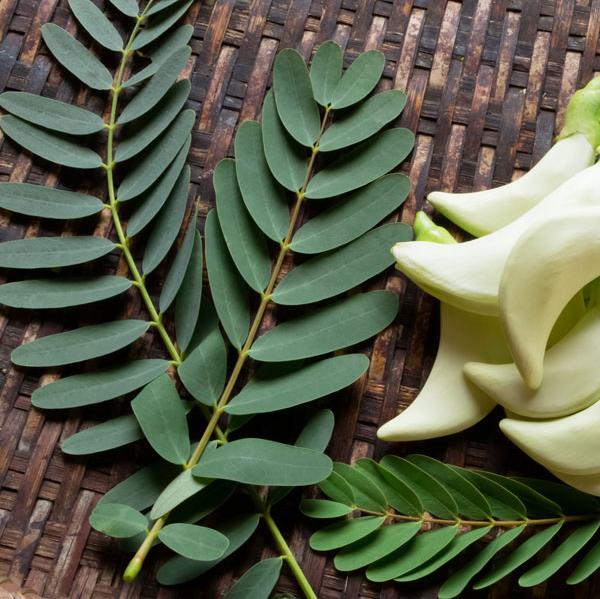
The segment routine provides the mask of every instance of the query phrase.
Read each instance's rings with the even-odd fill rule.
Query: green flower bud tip
[[[586,136],[587,140],[597,152],[600,150],[600,77],[594,77],[584,87],[573,94],[567,105],[565,116],[565,123],[557,139],[563,139],[577,133],[581,133]]]
[[[443,244],[453,244],[457,243],[448,230],[443,227],[437,225],[429,218],[425,212],[420,211],[416,213],[413,227],[414,229],[416,241],[426,241]]]

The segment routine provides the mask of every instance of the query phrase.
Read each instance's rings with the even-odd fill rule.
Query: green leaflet
[[[163,527],[158,536],[163,543],[178,554],[191,559],[203,561],[208,561],[217,559],[223,556],[229,544],[229,540],[221,533],[210,528],[191,524],[179,523],[175,523]]]
[[[410,189],[410,180],[404,175],[395,173],[386,175],[361,188],[328,209],[318,214],[303,225],[294,235],[290,248],[297,252],[312,254],[334,249],[355,239],[370,229],[404,202]]]
[[[0,303],[17,308],[40,309],[60,308],[81,305],[99,301],[119,295],[131,287],[133,281],[119,276],[106,275],[106,276],[46,279],[35,279],[9,283],[0,286]]]
[[[112,86],[113,79],[109,70],[85,47],[64,29],[52,23],[47,23],[42,26],[42,37],[47,46],[59,63],[90,88],[98,90],[109,90]]]
[[[287,133],[281,122],[277,113],[273,92],[271,90],[265,97],[262,113],[262,130],[263,144],[266,161],[273,176],[277,182],[290,191],[297,192],[303,185],[306,176],[308,157],[306,149],[295,142]]]
[[[56,366],[75,363],[109,354],[129,345],[143,335],[149,327],[149,323],[141,320],[123,320],[87,326],[70,331],[47,336],[17,347],[11,354],[11,359],[17,366],[40,367]]]
[[[277,110],[280,120],[288,132],[297,142],[309,147],[313,145],[319,136],[321,125],[319,110],[313,98],[311,82],[307,68],[303,58],[296,50],[287,48],[279,52],[275,60],[273,71],[273,87]]]
[[[72,12],[81,25],[95,41],[109,50],[117,52],[123,48],[123,41],[119,33],[100,9],[90,0],[69,0],[68,4]]]
[[[175,4],[179,0],[158,0],[145,12],[146,16],[150,16],[163,10]]]
[[[193,470],[194,476],[223,479],[249,484],[275,486],[302,486],[316,483],[327,477],[331,473],[332,463],[328,457],[317,451],[256,438],[245,438],[228,443],[205,457]]]
[[[513,479],[525,484],[559,505],[563,513],[567,515],[582,514],[586,514],[598,512],[600,506],[600,502],[598,498],[587,494],[577,490],[564,484],[553,481],[529,478],[517,477]]]
[[[93,404],[113,399],[140,388],[153,380],[165,371],[169,365],[168,360],[154,359],[147,359],[128,362],[109,369],[75,375],[57,380],[34,391],[32,397],[32,404],[38,408],[49,409],[61,409]]]
[[[307,198],[318,199],[333,197],[361,187],[375,180],[400,164],[410,153],[414,144],[414,134],[407,129],[397,128],[387,130],[364,142],[339,158],[330,165],[316,174],[309,183],[305,194]]]
[[[321,518],[325,519],[342,517],[352,512],[352,508],[346,505],[329,500],[311,499],[303,499],[300,505],[300,511],[306,516],[319,519]]]
[[[265,559],[255,564],[248,570],[244,574],[231,588],[224,599],[267,599],[271,596],[271,592],[276,585],[283,563],[283,558],[279,557]]]
[[[186,79],[172,85],[157,105],[137,121],[133,125],[127,136],[118,144],[114,162],[121,162],[129,159],[137,155],[159,136],[171,123],[186,103],[191,87],[190,81]]]
[[[349,106],[358,102],[368,95],[374,88],[379,80],[383,71],[385,64],[385,58],[382,52],[372,50],[361,54],[357,57],[343,75],[333,91],[330,103],[333,109],[338,110]]]
[[[288,228],[289,214],[288,206],[284,191],[273,179],[264,155],[262,132],[260,123],[253,121],[245,121],[239,126],[235,139],[235,162],[238,184],[243,200],[248,211],[259,228],[272,240],[279,242],[285,237]]]
[[[139,162],[128,174],[119,186],[117,193],[119,200],[128,200],[139,195],[145,191],[155,182],[177,155],[179,151],[186,142],[191,131],[195,118],[195,113],[188,109],[180,113],[172,125],[158,140]]]
[[[89,519],[92,527],[97,530],[115,538],[125,538],[133,536],[147,529],[148,521],[145,516],[130,506],[114,503],[109,503],[103,502],[95,507]]]
[[[102,160],[96,152],[71,140],[68,136],[47,131],[11,115],[0,118],[0,127],[7,136],[34,154],[54,163],[74,168],[87,169],[96,168],[102,166]]]
[[[271,273],[271,264],[268,249],[265,238],[250,217],[245,207],[236,179],[235,162],[230,159],[224,159],[219,162],[213,174],[213,181],[220,226],[231,257],[242,277],[251,288],[260,293],[267,287]]]
[[[305,366],[301,366],[290,369],[287,365],[271,364],[263,366],[245,386],[229,403],[225,410],[227,413],[240,415],[262,413],[279,410],[309,402],[344,388],[351,384],[367,370],[369,363],[368,358],[361,354],[350,354],[330,358]]]
[[[412,228],[402,223],[389,223],[367,232],[356,240],[340,248],[308,260],[290,271],[277,286],[271,296],[275,303],[287,305],[300,305],[319,301],[340,294],[353,288],[379,273],[392,264],[394,259],[389,250],[396,242],[410,240],[412,236]]]
[[[166,256],[177,238],[184,217],[187,203],[190,181],[190,168],[187,164],[183,169],[168,198],[154,222],[147,241],[142,262],[143,273],[148,276],[162,261]]]
[[[361,539],[369,535],[379,528],[385,522],[385,517],[367,516],[342,521],[327,526],[314,533],[310,538],[309,542],[311,549],[319,551],[327,551],[344,547]]]
[[[329,477],[319,483],[319,487],[323,493],[335,501],[354,507],[355,505],[355,500],[352,487],[339,474],[334,471],[333,470]]]
[[[367,510],[377,512],[385,512],[387,505],[386,498],[378,486],[374,485],[371,479],[360,470],[343,463],[335,463],[333,471],[343,478],[352,489],[355,504]]]
[[[578,584],[590,576],[600,568],[600,541],[591,548],[577,565],[567,579],[567,584]]]
[[[101,237],[81,236],[79,237],[42,237],[14,240],[0,243],[0,267],[26,269],[63,267],[87,262],[105,255],[113,250],[115,246],[113,242]]]
[[[379,332],[391,323],[397,313],[398,299],[396,295],[387,291],[375,291],[367,293],[362,293],[315,310],[297,318],[278,325],[264,334],[255,341],[249,353],[255,359],[261,361],[286,361],[319,355],[358,343]]]
[[[121,12],[126,16],[135,17],[139,14],[139,7],[136,0],[110,0],[111,4],[117,8]]]
[[[104,122],[101,117],[81,107],[26,92],[13,92],[9,91],[0,94],[0,107],[12,114],[28,122],[56,131],[73,135],[84,135],[101,131],[104,127]]]
[[[247,336],[250,324],[250,318],[248,302],[248,290],[244,282],[241,278],[229,254],[220,226],[216,211],[212,209],[207,216],[205,226],[205,242],[206,264],[211,292],[219,318],[232,345],[237,348],[241,348]]]
[[[157,39],[181,18],[192,4],[192,0],[180,0],[177,4],[149,18],[144,29],[136,37],[131,46],[131,50],[138,50]]]
[[[319,142],[319,151],[326,152],[341,149],[362,141],[370,137],[399,116],[406,103],[406,95],[398,90],[388,90],[372,97],[354,109],[338,117],[325,131]]]
[[[82,430],[66,439],[61,445],[61,450],[65,453],[71,455],[86,455],[117,448],[136,441],[144,437],[136,419],[133,415],[128,414],[110,420],[89,428]]]
[[[322,106],[326,106],[331,103],[333,97],[333,93],[342,75],[342,70],[343,58],[342,51],[339,45],[332,41],[328,41],[320,45],[312,59],[310,71],[310,77],[315,100]]]
[[[228,481],[213,481],[196,495],[187,500],[178,506],[170,515],[171,521],[180,522],[195,523],[201,520],[213,512],[225,502],[233,493],[237,485]]]
[[[212,482],[192,476],[192,470],[184,470],[167,485],[163,487],[159,495],[155,501],[150,514],[150,519],[156,519],[169,512],[189,498],[198,493]],[[207,451],[203,459],[208,455]]]

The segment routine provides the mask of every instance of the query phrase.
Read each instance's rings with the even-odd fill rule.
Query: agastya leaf
[[[171,123],[186,103],[191,87],[189,80],[185,79],[174,84],[156,106],[134,123],[131,129],[118,145],[115,157],[115,162],[121,162],[129,159],[137,155],[159,136]]]
[[[302,500],[299,510],[306,516],[321,519],[338,518],[346,515],[352,512],[352,508],[349,506],[329,500],[315,499],[308,499],[306,498]]]
[[[340,248],[312,258],[293,269],[279,282],[272,295],[272,300],[276,303],[284,305],[299,305],[316,302],[342,293],[359,285],[382,271],[393,263],[394,259],[389,250],[397,241],[409,241],[412,237],[412,228],[402,223],[388,223],[368,232],[354,241]]]
[[[305,194],[307,198],[317,199],[328,198],[346,193],[359,188],[370,183],[402,163],[411,151],[414,144],[414,136],[412,132],[403,128],[396,128],[387,130],[362,143],[340,157],[315,175],[309,183]]]
[[[331,103],[332,108],[336,110],[347,107],[358,102],[368,95],[374,88],[379,80],[383,71],[385,64],[385,58],[382,52],[373,50],[363,53],[359,55],[345,72],[336,86],[332,94]]]
[[[319,136],[321,126],[319,110],[313,98],[312,86],[307,67],[301,55],[294,49],[288,48],[280,51],[275,60],[273,71],[273,88],[277,111],[281,122],[289,133],[296,141],[305,146],[311,147]]]
[[[153,225],[148,237],[142,263],[142,270],[146,275],[153,271],[162,261],[166,256],[177,238],[185,214],[187,203],[190,181],[190,168],[187,164],[181,172],[167,200],[154,221]]]
[[[551,500],[560,505],[562,512],[567,515],[576,515],[597,513],[600,508],[600,501],[597,497],[584,493],[564,484],[554,481],[521,477],[515,477],[514,479],[519,481]]]
[[[6,115],[0,119],[0,127],[6,135],[32,153],[57,164],[74,168],[87,169],[96,168],[102,166],[102,160],[96,152],[74,141],[66,135],[47,131],[12,115]]]
[[[256,340],[250,351],[250,355],[256,360],[274,362],[298,359],[319,355],[356,344],[372,336],[382,330],[391,323],[396,315],[398,307],[398,297],[389,291],[374,291],[356,295],[310,312],[294,319],[283,323],[268,331]]]
[[[146,438],[155,451],[165,460],[175,464],[186,464],[190,451],[189,433],[185,410],[172,380],[167,374],[163,374],[144,387],[131,403],[132,410]]]
[[[222,233],[216,211],[212,209],[207,216],[205,226],[205,254],[208,277],[212,295],[219,318],[232,345],[237,348],[241,348],[247,336],[250,324],[250,318],[248,300],[248,289],[239,274],[229,254],[225,240]]]
[[[265,97],[262,113],[262,132],[264,153],[269,168],[273,176],[282,186],[291,191],[296,192],[302,188],[306,176],[308,163],[308,157],[306,149],[296,143],[286,131],[281,122],[277,113],[273,92],[271,90]]]
[[[508,575],[535,555],[556,535],[563,525],[563,522],[559,522],[546,528],[530,537],[506,556],[498,562],[491,572],[474,583],[473,588],[480,589],[488,587]]]
[[[338,150],[360,142],[372,136],[389,123],[399,116],[406,103],[406,95],[398,90],[388,90],[372,97],[354,109],[338,117],[327,129],[319,140],[319,150],[323,152]]]
[[[75,363],[105,355],[116,351],[132,343],[144,334],[149,327],[149,323],[141,320],[122,320],[81,327],[71,331],[49,335],[17,347],[11,354],[11,359],[17,366],[40,367],[56,366]]]
[[[206,562],[193,560],[178,556],[173,557],[163,564],[157,574],[157,579],[160,584],[173,585],[189,581],[205,573],[238,549],[252,536],[259,523],[259,514],[239,514],[231,517],[218,528],[229,539],[229,546],[223,555],[216,560]]]
[[[383,219],[387,215],[398,208],[405,200],[410,188],[410,180],[404,175],[395,173],[386,175],[358,190],[331,207],[315,216],[297,230],[293,238],[290,248],[297,252],[311,254],[330,250],[345,244],[357,238]]]
[[[339,474],[333,471],[328,478],[320,482],[319,487],[323,493],[333,500],[349,506],[355,507],[355,501],[353,489]]]
[[[159,308],[161,313],[164,313],[169,307],[175,298],[184,280],[191,257],[197,232],[196,225],[197,220],[195,211],[190,219],[182,242],[178,250],[164,282],[159,299]]]
[[[156,40],[172,26],[185,14],[192,3],[192,0],[180,0],[178,3],[159,13],[149,18],[144,28],[133,41],[131,45],[131,50],[138,50]]]
[[[289,210],[284,190],[277,184],[270,172],[264,153],[262,132],[260,123],[253,121],[245,121],[238,129],[235,139],[235,164],[238,183],[243,200],[248,211],[258,226],[268,237],[277,242],[281,242],[287,233],[289,218]]]
[[[190,258],[179,289],[177,295],[175,310],[175,325],[177,341],[182,352],[187,350],[197,327],[202,301],[202,278],[203,262],[202,243],[200,234],[194,223],[194,238]]]
[[[104,122],[101,117],[81,107],[26,92],[15,92],[10,91],[0,94],[0,107],[12,114],[28,122],[56,131],[73,135],[84,135],[101,131],[104,127]]]
[[[168,368],[169,364],[168,360],[154,359],[146,359],[127,362],[109,369],[74,375],[57,380],[35,390],[32,396],[32,404],[38,408],[49,409],[60,409],[76,407],[98,403],[119,397],[140,388],[158,377]]]
[[[196,523],[212,513],[226,501],[232,495],[235,490],[237,485],[229,481],[214,481],[196,495],[181,504],[169,515],[169,520],[177,522]]]
[[[132,281],[120,276],[105,275],[107,276],[68,278],[37,279],[8,283],[0,286],[0,303],[9,306],[18,308],[39,309],[59,308],[82,305],[103,300],[121,294],[132,286]]]
[[[120,35],[113,25],[100,9],[90,0],[69,0],[68,4],[76,19],[92,38],[102,46],[110,50],[118,52],[123,48],[123,41]]]
[[[482,520],[491,519],[492,515],[491,511],[491,507],[485,497],[476,486],[464,477],[458,471],[451,468],[439,461],[424,455],[409,455],[407,459],[429,474],[445,486],[455,500],[457,504],[460,515],[473,520]]]
[[[271,266],[269,254],[265,238],[252,220],[245,207],[237,182],[234,160],[224,158],[216,167],[213,176],[213,184],[215,189],[216,203],[221,229],[232,259],[241,275],[250,287],[260,293],[267,287],[271,273]]]
[[[342,477],[349,484],[352,489],[357,508],[363,508],[368,511],[383,512],[387,509],[387,501],[381,490],[377,486],[373,484],[372,480],[359,469],[355,468],[343,463],[334,463],[334,471]]]
[[[159,0],[153,4],[145,13],[146,16],[150,16],[159,12],[175,4],[179,0]]]
[[[341,77],[342,73],[343,58],[342,51],[339,45],[332,41],[328,41],[320,45],[312,59],[310,71],[310,76],[314,98],[322,106],[327,106],[331,101],[333,97],[333,93]]]
[[[383,474],[381,466],[371,459],[365,458],[361,458],[353,466],[366,476],[372,480],[374,485],[378,487],[385,497],[387,504],[402,514],[414,516],[421,515],[424,510],[419,498],[408,485],[398,478],[388,473],[387,479]]]
[[[519,585],[523,587],[531,587],[542,583],[556,572],[591,540],[600,527],[600,521],[597,520],[582,524],[574,531],[544,560],[522,575],[519,579]]]
[[[177,155],[188,139],[195,119],[195,113],[188,109],[181,112],[166,132],[162,134],[151,148],[128,174],[120,185],[117,194],[120,201],[130,199],[139,195],[145,191],[155,182]]]
[[[193,470],[195,476],[231,480],[248,484],[275,486],[303,486],[319,482],[331,474],[332,462],[328,457],[317,451],[256,438],[245,438],[228,443],[205,457]]]
[[[67,438],[61,445],[61,450],[68,455],[87,455],[120,447],[136,441],[144,437],[136,419],[133,415],[127,414],[107,421],[100,424],[83,430]]]
[[[113,242],[102,237],[80,236],[78,237],[42,237],[14,240],[0,243],[0,267],[26,269],[63,267],[88,262],[105,255],[113,250],[115,246]]]
[[[119,538],[125,538],[130,537],[147,530],[148,524],[147,517],[128,505],[113,503],[105,503],[103,502],[95,507],[90,516],[89,520],[92,527],[96,530],[112,537]]]
[[[189,498],[198,493],[208,485],[211,481],[192,476],[192,470],[184,470],[165,487],[155,501],[150,514],[150,519],[156,519],[169,512]]]
[[[195,560],[208,561],[218,559],[223,555],[229,544],[229,540],[221,533],[213,529],[197,525],[182,523],[169,524],[161,529],[158,536],[161,541],[168,547],[180,555]]]
[[[248,414],[269,412],[279,410],[309,402],[349,386],[367,370],[370,361],[362,354],[348,354],[334,357],[307,365],[282,371],[278,364],[266,365],[259,369],[242,391],[230,401],[225,411],[232,414]]]
[[[382,474],[386,479],[393,482],[388,473],[398,478],[411,488],[419,498],[425,510],[440,518],[452,519],[458,517],[458,506],[449,491],[438,481],[422,469],[403,458],[387,455],[381,460]]]
[[[385,523],[385,517],[371,516],[365,516],[346,520],[329,525],[319,530],[312,535],[309,540],[310,547],[314,550],[319,551],[328,551],[341,548],[360,540],[369,535]]]
[[[370,535],[347,547],[335,556],[334,561],[336,569],[343,571],[352,571],[369,565],[385,557],[395,551],[408,542],[418,533],[421,527],[421,522],[411,522],[384,526]]]
[[[577,565],[567,579],[567,584],[573,585],[582,582],[590,576],[600,568],[600,542],[598,542],[589,550]]]
[[[117,8],[120,12],[127,16],[134,17],[138,16],[139,12],[139,8],[138,4],[136,0],[110,0],[111,4]]]
[[[374,582],[384,582],[399,577],[424,563],[440,553],[451,543],[459,532],[457,526],[447,526],[421,533],[414,537],[408,542],[395,551],[369,566],[366,573],[367,579]]]
[[[459,534],[443,551],[439,553],[408,573],[394,579],[399,582],[409,582],[421,579],[436,571],[441,567],[458,555],[468,547],[487,534],[492,530],[492,526],[476,528],[465,533]]]
[[[238,579],[228,592],[224,599],[268,599],[277,582],[283,563],[283,557],[275,557],[263,560],[255,564]]]

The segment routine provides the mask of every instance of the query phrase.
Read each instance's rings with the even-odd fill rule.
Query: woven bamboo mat
[[[409,100],[399,124],[416,131],[416,147],[406,168],[414,187],[399,219],[409,223],[431,188],[470,190],[506,182],[530,167],[547,149],[562,119],[566,98],[598,70],[597,42],[600,29],[600,0],[288,0],[207,0],[194,4],[186,20],[194,25],[191,106],[198,112],[190,157],[194,196],[201,195],[202,216],[212,201],[210,174],[217,161],[229,153],[237,123],[257,116],[277,50],[296,46],[307,58],[318,44],[332,37],[344,47],[347,63],[363,50],[379,47],[386,55],[386,70],[380,87],[407,89]],[[0,314],[0,424],[0,597],[15,597],[20,586],[46,598],[216,597],[258,557],[274,551],[267,538],[259,536],[211,577],[178,589],[159,589],[152,580],[161,552],[136,583],[125,587],[119,580],[125,560],[110,540],[90,530],[86,519],[100,495],[145,460],[140,449],[86,460],[64,459],[57,445],[95,417],[114,415],[112,406],[93,413],[44,414],[30,407],[30,394],[39,383],[39,373],[19,371],[10,365],[9,352],[26,340],[58,330],[61,324],[49,315],[7,311]],[[367,377],[331,402],[338,418],[330,455],[344,461],[387,453],[424,452],[458,464],[488,468],[501,473],[544,474],[503,438],[497,428],[498,412],[468,432],[434,442],[394,446],[376,443],[376,427],[412,401],[432,364],[438,325],[436,304],[392,271],[371,286],[392,288],[401,296],[401,311],[394,326],[379,336],[371,346],[372,364]],[[25,90],[103,110],[103,98],[87,95],[50,59],[40,40],[40,26],[49,20],[78,31],[64,0],[0,0],[0,89]],[[330,560],[305,548],[311,525],[295,510],[298,494],[279,510],[285,532],[321,598],[434,598],[436,578],[419,585],[367,585],[360,574],[347,576],[336,573]],[[50,183],[58,172],[0,139],[0,180]],[[496,586],[487,597],[600,597],[599,578],[570,590],[557,582],[531,591],[519,590],[513,578]],[[0,219],[2,240],[37,235],[41,225],[2,213]],[[294,582],[284,576],[278,590],[295,592]],[[78,180],[72,183],[93,188],[95,182]],[[14,581],[2,591],[4,575]],[[109,233],[106,221],[95,230]]]

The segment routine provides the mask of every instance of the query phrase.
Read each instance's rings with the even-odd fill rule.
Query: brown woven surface
[[[277,49],[296,46],[307,58],[318,43],[333,38],[345,47],[348,62],[364,49],[380,48],[387,56],[382,88],[408,89],[409,102],[399,123],[417,132],[415,149],[407,169],[414,189],[400,218],[408,223],[429,189],[478,189],[507,181],[532,165],[549,147],[568,95],[591,77],[599,62],[596,53],[600,19],[600,0],[470,0],[460,1],[424,0],[256,0],[250,1],[214,0],[194,4],[186,20],[194,25],[191,105],[198,115],[190,158],[195,195],[202,194],[202,215],[212,201],[209,172],[229,152],[236,125],[244,119],[257,117]],[[8,311],[0,314],[0,385],[0,481],[0,577],[8,576],[16,585],[1,594],[22,586],[46,598],[179,597],[215,598],[254,561],[273,552],[268,536],[259,535],[213,576],[174,590],[158,589],[152,578],[158,561],[150,560],[143,576],[128,588],[119,581],[125,559],[109,539],[91,531],[86,519],[101,494],[135,468],[131,450],[87,460],[65,459],[58,448],[58,443],[92,418],[115,414],[113,406],[90,412],[49,415],[30,408],[30,397],[40,373],[19,371],[10,365],[9,352],[24,341],[59,329],[52,316]],[[499,472],[541,472],[498,434],[496,413],[470,432],[429,443],[390,446],[375,442],[376,427],[412,401],[431,366],[437,329],[436,304],[392,271],[373,285],[391,287],[401,296],[401,311],[395,325],[377,338],[372,348],[372,365],[366,379],[332,401],[338,420],[330,456],[345,461],[364,456],[421,451],[456,463],[489,468]],[[40,26],[49,20],[77,31],[65,2],[53,0],[0,0],[0,88],[30,91],[103,110],[103,99],[80,89],[48,56],[40,40]],[[320,598],[435,597],[436,578],[419,585],[368,585],[360,574],[345,576],[334,571],[331,561],[306,549],[311,525],[295,511],[296,494],[276,513]],[[51,182],[58,171],[22,153],[7,140],[0,140],[0,180]],[[555,582],[532,591],[519,590],[514,578],[495,586],[488,597],[600,597],[599,579],[570,589]],[[38,223],[0,213],[2,240],[38,234]],[[287,574],[280,583],[281,590],[296,590]],[[96,181],[78,180],[82,187],[93,187]],[[93,310],[77,318],[94,320]],[[130,314],[139,310],[134,301]]]

